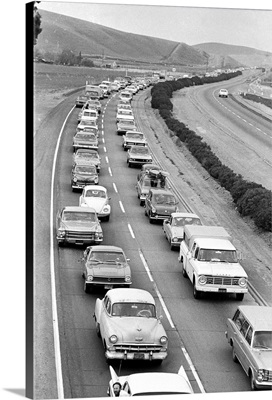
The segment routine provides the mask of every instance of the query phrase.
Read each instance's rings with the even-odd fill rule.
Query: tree
[[[34,8],[34,16],[33,14],[34,22],[34,43],[32,44],[36,45],[38,36],[42,31],[41,24],[41,16],[35,3]]]

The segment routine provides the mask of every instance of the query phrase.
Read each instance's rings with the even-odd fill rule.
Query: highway
[[[122,137],[117,135],[115,119],[117,99],[116,95],[107,100],[103,100],[103,110],[99,122],[101,130],[99,151],[101,158],[100,184],[107,187],[111,200],[112,214],[109,222],[102,222],[104,237],[103,244],[121,246],[130,260],[133,287],[146,289],[155,297],[159,314],[163,315],[163,323],[169,338],[169,356],[160,366],[140,363],[124,363],[115,365],[116,372],[123,375],[141,371],[156,371],[177,372],[181,364],[184,366],[195,392],[215,392],[246,391],[250,389],[249,381],[239,364],[232,362],[231,349],[225,337],[226,319],[232,316],[239,303],[235,298],[209,294],[199,301],[195,300],[190,282],[183,277],[177,258],[177,252],[171,251],[159,224],[150,225],[137,198],[135,186],[138,169],[127,167],[126,154],[121,146]],[[44,123],[35,139],[35,268],[36,308],[42,312],[37,313],[35,342],[37,374],[42,370],[37,394],[46,394],[53,398],[59,390],[65,397],[105,397],[110,376],[101,341],[96,334],[93,314],[96,297],[102,298],[105,292],[100,290],[88,295],[84,292],[81,274],[81,260],[83,249],[79,247],[58,248],[57,243],[52,241],[56,211],[66,205],[78,205],[80,193],[72,192],[70,184],[70,176],[72,164],[72,139],[76,129],[78,109],[73,109],[75,95],[58,105]],[[60,349],[61,382],[55,372],[56,353],[53,347],[53,339],[51,297],[51,278],[54,273]],[[140,92],[133,101],[137,125],[147,133],[147,139],[153,135],[152,128],[148,133],[143,108],[146,93]],[[165,162],[155,146],[150,148],[159,161]],[[242,304],[253,304],[254,300],[248,293]],[[54,152],[60,138],[58,153]],[[45,371],[50,371],[48,378]]]

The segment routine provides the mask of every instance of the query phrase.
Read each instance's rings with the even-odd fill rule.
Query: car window
[[[253,347],[255,348],[272,349],[272,332],[270,331],[256,331],[254,335],[253,343]]]
[[[253,330],[251,326],[250,326],[248,330],[245,338],[249,345],[251,345],[252,337]]]
[[[243,336],[246,336],[247,331],[249,326],[249,324],[247,320],[246,319],[243,323],[241,328],[240,331]]]
[[[63,221],[90,221],[94,222],[96,220],[95,218],[95,214],[90,212],[69,212],[67,211],[63,213]]]
[[[106,198],[106,193],[104,191],[100,190],[87,190],[85,193],[85,197],[93,197]]]
[[[112,309],[112,315],[122,317],[137,317],[156,318],[156,314],[155,307],[153,304],[141,303],[137,303],[124,302],[120,303],[114,303]]]
[[[93,251],[91,255],[91,259],[98,260],[96,261],[102,262],[115,263],[113,264],[119,263],[123,263],[127,260],[122,252],[115,251],[117,252],[103,251]]]
[[[237,327],[240,332],[240,330],[245,320],[245,318],[243,314],[238,310],[237,310],[233,318],[233,321]]]

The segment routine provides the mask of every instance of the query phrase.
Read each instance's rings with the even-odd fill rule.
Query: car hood
[[[95,209],[97,213],[99,213],[107,203],[107,200],[103,198],[99,198],[91,197],[89,198],[84,198],[85,203],[87,206]]]
[[[176,211],[177,205],[160,204],[156,204],[155,206],[154,204],[154,209],[155,208],[157,212],[166,213],[171,213]]]
[[[67,230],[72,230],[85,231],[96,230],[98,224],[97,222],[83,221],[64,221],[66,222],[62,222],[62,226]]]
[[[196,266],[198,266],[201,273],[203,275],[223,276],[230,277],[247,277],[247,275],[242,266],[238,263],[214,262],[216,261],[211,262],[197,261],[196,262]]]
[[[175,237],[183,237],[184,232],[184,228],[182,227],[171,227],[172,236]]]
[[[272,370],[272,350],[254,350],[254,357],[258,365],[258,368],[261,369]]]
[[[75,138],[74,140],[74,144],[81,144],[92,145],[96,145],[96,146],[99,144],[97,143],[99,142],[90,140],[82,139]]]
[[[89,180],[88,179],[92,180],[96,177],[98,177],[98,174],[96,173],[89,174],[85,173],[87,174],[82,173],[78,174],[80,173],[75,173],[77,174],[72,175],[78,179],[85,179]]]
[[[88,263],[87,267],[88,271],[92,273],[95,276],[99,277],[103,276],[110,277],[123,277],[126,275],[130,275],[130,269],[128,265],[126,264],[116,264],[110,263],[112,264],[107,263],[95,264]]]
[[[129,157],[131,158],[144,159],[152,159],[151,155],[147,154],[130,153],[129,153]]]
[[[161,336],[166,336],[166,333],[161,323],[156,318],[136,317],[112,317],[111,320],[111,334],[117,334],[120,342],[127,342],[143,344],[152,343],[158,343]]]

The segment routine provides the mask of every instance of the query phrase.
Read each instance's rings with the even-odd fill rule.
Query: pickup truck
[[[248,277],[242,266],[238,261],[237,251],[231,241],[231,237],[223,227],[215,226],[211,226],[185,225],[183,239],[180,245],[180,250],[178,259],[182,264],[182,273],[185,278],[189,278],[193,285],[193,294],[195,299],[199,299],[202,292],[214,292],[231,293],[235,294],[237,300],[242,301],[245,295],[248,291],[247,285],[248,281]]]

